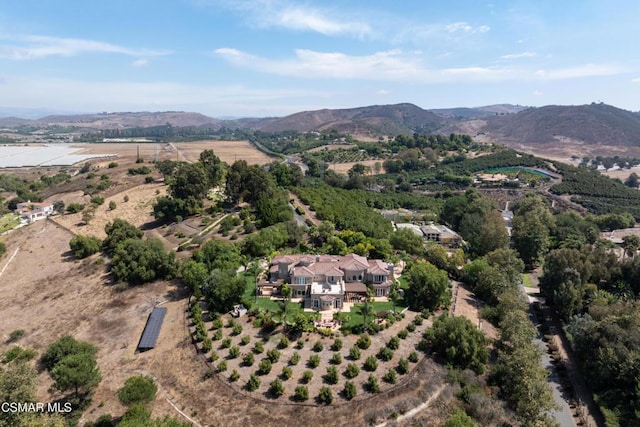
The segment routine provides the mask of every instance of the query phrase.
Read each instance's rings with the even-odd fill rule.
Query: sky
[[[503,103],[531,106],[574,105],[602,102],[633,111],[640,111],[640,50],[637,46],[640,3],[636,0],[538,0],[534,1],[428,0],[118,0],[96,1],[66,0],[0,0],[0,108],[25,113],[36,108],[54,112],[193,111],[216,117],[281,116],[300,111],[410,102],[424,108],[472,107]]]

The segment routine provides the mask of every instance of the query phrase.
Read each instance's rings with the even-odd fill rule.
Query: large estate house
[[[268,294],[277,289],[283,284],[288,284],[292,290],[292,297],[304,299],[305,307],[320,310],[341,309],[344,302],[357,302],[366,296],[368,284],[373,288],[375,296],[383,297],[389,294],[393,280],[393,265],[380,260],[369,260],[365,257],[353,254],[344,256],[332,255],[289,255],[275,256],[271,261],[268,273],[268,282],[258,283],[259,293]]]

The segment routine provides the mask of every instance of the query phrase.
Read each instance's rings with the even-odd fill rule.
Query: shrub
[[[297,348],[299,349],[303,349],[304,347],[304,341],[300,340],[298,340],[297,343]]]
[[[414,323],[417,327],[418,326],[422,325],[424,320],[423,320],[422,316],[417,316],[414,318],[413,325]]]
[[[91,204],[94,205],[98,206],[103,204],[105,200],[104,201],[104,197],[96,195],[94,196],[92,196],[90,200]]]
[[[149,403],[155,400],[157,388],[152,377],[148,376],[134,376],[127,379],[124,385],[117,391],[119,399],[123,405],[130,406],[136,404],[140,404]]]
[[[261,341],[257,341],[254,345],[253,349],[254,353],[259,354],[263,353],[264,351],[264,347],[262,342]]]
[[[292,369],[290,367],[286,366],[284,367],[283,368],[282,373],[281,375],[283,379],[283,380],[287,381],[286,380],[290,379],[293,373]]]
[[[212,341],[209,337],[205,337],[205,338],[203,341],[203,346],[202,348],[203,352],[207,353],[211,351],[212,349]]]
[[[269,391],[273,396],[278,397],[284,394],[284,386],[281,380],[277,378],[271,382],[269,387]]]
[[[341,350],[343,346],[343,343],[341,339],[337,338],[336,338],[332,344],[331,346],[331,350],[336,352]]]
[[[210,357],[211,362],[214,362],[218,360],[219,356],[217,352],[216,351],[212,351]]]
[[[298,352],[294,352],[291,357],[289,363],[291,365],[296,365],[298,364],[300,360],[300,356]]]
[[[369,348],[371,344],[371,340],[370,336],[366,334],[362,334],[357,341],[357,346],[361,349],[365,350]]]
[[[364,364],[364,369],[370,372],[374,371],[376,370],[378,366],[378,362],[374,356],[369,356],[366,360]]]
[[[23,337],[25,334],[26,333],[24,329],[19,329],[12,331],[9,335],[7,342],[11,343],[16,341]]]
[[[276,363],[278,362],[280,358],[280,351],[274,348],[267,351],[267,357],[271,363]]]
[[[366,388],[370,393],[374,393],[375,394],[380,393],[380,386],[378,380],[376,376],[372,374],[370,374],[366,383]]]
[[[146,176],[144,182],[147,184],[153,183],[156,180],[151,176]]]
[[[287,348],[289,345],[289,339],[285,336],[283,335],[280,339],[278,344],[278,348],[283,349]]]
[[[213,340],[216,341],[222,339],[223,334],[221,329],[219,329],[215,331],[213,335]]]
[[[393,369],[389,369],[385,374],[383,377],[383,380],[388,383],[393,384],[395,384],[397,379],[397,374],[395,370]]]
[[[400,342],[399,338],[395,336],[391,338],[387,344],[386,347],[392,350],[396,350],[399,348]]]
[[[317,355],[311,355],[308,362],[308,366],[311,368],[316,368],[320,363],[320,357]]]
[[[381,360],[386,362],[387,361],[391,360],[393,357],[394,351],[387,347],[382,347],[378,353],[377,357]]]
[[[402,339],[406,339],[409,331],[406,329],[402,329],[404,330],[399,331],[397,335],[398,338]]]
[[[343,393],[344,397],[348,400],[351,400],[355,397],[357,393],[357,389],[354,383],[350,381],[347,381],[344,386]]]
[[[294,397],[297,401],[304,401],[308,400],[309,396],[308,388],[305,386],[297,386],[295,390]]]
[[[302,379],[301,379],[303,383],[307,384],[312,380],[313,376],[313,372],[309,370],[305,370],[303,374]]]
[[[329,366],[326,371],[325,380],[330,384],[337,384],[339,379],[339,375],[337,369],[333,366]]]
[[[270,360],[268,359],[263,359],[260,363],[258,373],[261,375],[266,375],[270,373],[272,368],[272,364]]]
[[[219,373],[223,372],[227,370],[227,364],[226,360],[221,360],[217,366],[217,370]]]
[[[102,247],[102,241],[96,237],[88,236],[77,235],[72,238],[69,243],[70,248],[73,252],[76,259],[82,259],[94,254],[100,251]]]
[[[229,378],[230,383],[231,382],[235,382],[239,380],[240,376],[240,375],[236,369],[234,369],[231,374]]]
[[[230,348],[232,343],[231,339],[227,337],[228,338],[223,339],[221,344],[223,348]]]
[[[349,351],[349,357],[353,360],[359,360],[361,356],[361,354],[360,350],[357,346],[353,346]]]
[[[318,398],[319,403],[328,405],[332,403],[333,399],[333,394],[331,388],[324,386],[320,389],[319,393]]]
[[[334,353],[330,360],[330,363],[336,365],[338,365],[342,363],[342,358],[340,353]]]
[[[26,349],[16,345],[11,348],[4,353],[2,361],[4,363],[8,363],[15,360],[24,361],[33,359],[36,355],[36,351],[32,349]]]
[[[346,368],[344,374],[346,378],[352,379],[358,376],[360,371],[359,367],[355,364],[353,363],[349,363]]]
[[[313,347],[313,349],[315,352],[319,352],[323,351],[324,347],[322,342],[317,340]]]
[[[243,336],[240,341],[241,345],[245,346],[249,344],[251,339],[249,336]]]
[[[260,385],[261,381],[256,375],[252,374],[251,374],[249,379],[246,385],[246,387],[248,391],[252,392],[258,389]]]
[[[111,162],[108,164],[108,168],[114,168],[118,167],[118,163],[116,162]]]
[[[69,213],[73,214],[81,212],[83,209],[84,211],[85,206],[84,204],[76,203],[70,203],[66,208],[66,212]]]
[[[245,366],[252,366],[254,362],[254,357],[253,353],[250,352],[246,354],[245,355],[243,358],[243,362]]]
[[[409,364],[407,360],[403,358],[401,358],[398,363],[398,365],[396,369],[397,370],[399,374],[403,375],[409,372]]]
[[[115,201],[112,200],[110,201],[108,206],[111,211],[116,209],[117,205]]]
[[[239,324],[235,324],[233,327],[232,332],[233,330],[233,335],[237,335],[236,336],[241,334],[243,330],[242,326]]]
[[[218,318],[215,318],[212,323],[212,329],[219,329],[223,327],[223,324],[222,319]]]

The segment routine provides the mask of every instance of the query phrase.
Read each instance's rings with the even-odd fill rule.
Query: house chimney
[[[316,256],[316,263],[319,263],[320,261],[320,256],[318,253]]]

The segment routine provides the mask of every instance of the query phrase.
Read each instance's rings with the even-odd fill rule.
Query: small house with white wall
[[[26,202],[22,202],[17,204],[16,214],[20,215],[22,221],[28,223],[43,219],[53,214],[54,211],[53,204],[47,203],[37,203],[28,201]]]

